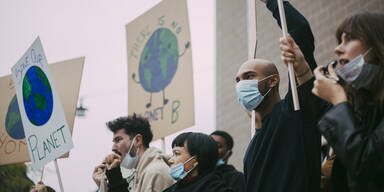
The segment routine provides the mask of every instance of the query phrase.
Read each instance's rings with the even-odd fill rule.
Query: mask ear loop
[[[130,150],[129,148],[128,154],[132,156],[130,153],[134,145],[134,143],[136,136],[132,139],[130,146]],[[137,155],[137,153],[139,149],[138,148],[135,155]]]
[[[260,82],[265,80],[275,75],[279,75],[277,74],[274,74],[270,75],[258,81]],[[273,87],[272,88],[268,88],[270,89],[262,96],[264,97],[268,94]]]
[[[194,158],[196,156],[193,156],[191,157],[186,161],[183,163],[184,165]]]
[[[363,54],[364,61],[366,61],[365,57],[372,49],[372,47],[371,47],[364,53]]]
[[[185,164],[186,164],[192,160],[195,156],[192,156],[192,157],[187,160],[187,161],[183,163],[184,168],[185,168]],[[192,171],[192,170],[196,168],[196,166],[193,167],[193,168],[188,171],[187,170],[187,174]]]
[[[372,50],[372,47],[371,47],[362,55],[365,56]]]

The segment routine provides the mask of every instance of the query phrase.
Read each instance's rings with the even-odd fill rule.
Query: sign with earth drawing
[[[0,165],[31,161],[29,155],[19,108],[11,74],[6,76],[0,77],[0,157]],[[65,115],[71,132],[72,134],[74,122],[82,74],[84,62],[84,57],[58,62],[48,66],[49,67],[55,80],[55,84],[64,108]],[[61,157],[68,157],[68,153]],[[70,78],[67,74],[71,74]]]
[[[38,37],[21,58],[12,68],[12,72],[13,82],[15,87],[18,105],[30,158],[32,162],[32,167],[36,169],[40,168],[49,162],[59,157],[69,151],[73,146],[71,135],[60,100],[55,87],[41,43]]]
[[[139,116],[147,118],[150,121],[155,140],[166,136],[191,126],[194,125],[194,101],[193,80],[192,57],[187,7],[187,0],[163,0],[157,5],[133,21],[126,25],[128,64],[128,110],[129,114],[135,113]]]

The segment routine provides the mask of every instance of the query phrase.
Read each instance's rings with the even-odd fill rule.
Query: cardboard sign
[[[17,101],[22,124],[24,128],[25,137],[32,165],[34,169],[40,168],[49,162],[59,157],[70,150],[73,146],[72,139],[61,102],[57,93],[55,85],[39,38],[38,37],[21,58],[12,68],[12,72],[13,82],[15,87],[17,99],[13,99],[12,103]]]
[[[0,77],[0,133],[0,165],[24,162],[30,161],[27,146],[25,139],[24,129],[22,124],[19,110],[15,91],[11,75]],[[49,67],[55,80],[55,84],[64,108],[64,110],[71,133],[73,132],[74,122],[78,97],[84,62],[84,57],[58,62],[48,66]],[[69,153],[66,153],[63,157],[68,157]],[[71,74],[70,78],[67,74]]]
[[[194,100],[193,81],[192,58],[188,17],[187,4],[186,0],[164,0],[154,7],[130,23],[126,25],[128,64],[128,110],[129,114],[135,113],[140,116],[147,118],[150,122],[155,139],[161,138],[188,127],[194,125]]]

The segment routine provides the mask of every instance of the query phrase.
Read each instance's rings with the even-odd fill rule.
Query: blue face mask
[[[188,159],[185,163],[179,163],[176,165],[170,168],[170,175],[173,179],[177,180],[181,180],[187,176],[195,167],[194,166],[191,170],[187,171],[184,170],[184,164],[188,163],[188,162],[194,158],[194,156],[192,156],[192,157]]]
[[[266,77],[261,80],[245,80],[239,81],[236,85],[236,91],[238,98],[238,102],[246,109],[250,111],[254,109],[260,105],[264,98],[269,92],[272,89],[270,88],[264,96],[260,93],[258,86],[258,83],[272,76],[271,74],[270,76]]]
[[[225,162],[221,159],[220,158],[217,162],[216,166],[219,166],[225,164]]]

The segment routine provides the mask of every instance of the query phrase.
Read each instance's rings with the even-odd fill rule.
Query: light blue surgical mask
[[[265,95],[261,94],[258,87],[258,83],[273,76],[274,75],[270,75],[260,80],[245,80],[239,81],[236,85],[236,91],[238,99],[238,102],[246,109],[250,111],[254,109],[260,105],[264,98],[270,91],[272,88],[269,89]]]
[[[129,150],[128,151],[125,156],[120,165],[125,168],[127,169],[131,169],[136,168],[137,164],[138,164],[139,158],[137,154],[139,149],[138,148],[135,155],[131,155],[130,153],[133,148],[134,144],[134,143],[136,136],[132,139]]]
[[[181,180],[187,176],[195,167],[194,166],[191,170],[187,171],[184,170],[184,165],[194,158],[196,156],[192,156],[192,157],[188,159],[185,163],[179,163],[176,165],[170,168],[170,176],[174,179],[178,181],[179,180]]]
[[[216,166],[219,166],[225,164],[224,160],[222,159],[226,159],[230,153],[231,151],[232,150],[228,150],[223,157],[218,160],[216,164]]]
[[[220,158],[217,162],[216,166],[219,166],[225,164],[225,162],[221,159]]]

